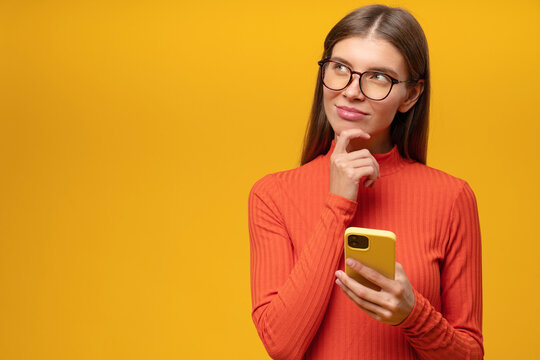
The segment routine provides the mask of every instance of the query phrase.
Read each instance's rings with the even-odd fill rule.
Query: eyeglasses
[[[393,85],[401,83],[415,82],[416,81],[406,80],[400,81],[382,72],[376,71],[367,71],[363,73],[353,71],[349,66],[334,60],[324,60],[317,62],[321,67],[321,77],[323,85],[327,88],[334,91],[339,91],[348,87],[353,80],[353,75],[358,73],[360,90],[364,96],[372,100],[379,101],[385,99],[391,92]]]

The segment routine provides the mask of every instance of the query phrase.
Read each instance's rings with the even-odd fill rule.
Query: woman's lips
[[[359,120],[364,118],[368,116],[369,115],[359,110],[353,108],[342,106],[336,106],[338,115],[342,118],[346,120]]]

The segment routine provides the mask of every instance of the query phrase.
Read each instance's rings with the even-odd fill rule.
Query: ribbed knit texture
[[[467,183],[435,169],[401,158],[395,146],[390,153],[374,155],[379,163],[381,176],[372,189],[360,186],[357,202],[329,193],[329,160],[335,143],[328,153],[299,168],[266,176],[254,185],[249,198],[249,222],[251,253],[252,316],[258,332],[270,356],[276,359],[322,359],[326,360],[367,359],[452,359],[481,359],[483,355],[481,327],[482,311],[480,232],[475,197]],[[397,261],[401,263],[414,289],[415,305],[407,319],[398,326],[391,326],[372,319],[347,298],[335,283],[334,271],[344,268],[343,250],[344,232],[348,225],[393,231],[397,236]]]

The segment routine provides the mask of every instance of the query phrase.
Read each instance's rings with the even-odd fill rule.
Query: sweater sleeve
[[[301,359],[308,348],[318,330],[327,308],[334,283],[334,272],[338,267],[343,249],[343,233],[355,214],[357,203],[330,193],[327,196],[319,218],[311,233],[309,238],[297,256],[293,256],[293,247],[279,209],[287,204],[281,204],[280,191],[275,179],[270,175],[256,183],[249,195],[249,222],[251,263],[252,317],[260,337],[270,356],[275,359]]]
[[[441,314],[432,306],[428,300],[415,290],[415,304],[411,313],[400,326],[421,359],[453,360],[464,359],[483,359],[483,342],[481,330],[482,315],[481,255],[480,232],[476,201],[471,188],[465,183],[452,208],[445,254],[441,270],[441,299],[442,303]]]

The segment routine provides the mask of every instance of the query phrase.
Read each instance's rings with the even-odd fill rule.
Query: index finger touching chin
[[[338,135],[336,133],[336,146],[333,152],[340,153],[347,153],[347,147],[349,144],[350,140],[356,138],[360,138],[369,139],[370,135],[364,131],[360,129],[348,129],[343,131]]]

